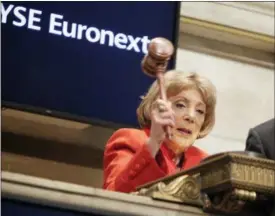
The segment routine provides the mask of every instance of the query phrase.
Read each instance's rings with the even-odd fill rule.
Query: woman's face
[[[198,136],[205,119],[206,106],[203,100],[202,96],[199,91],[194,88],[184,90],[175,96],[168,98],[168,99],[172,104],[172,108],[175,113],[175,122],[176,126],[172,130],[173,135],[171,141],[178,146],[182,150],[187,148],[194,143]]]

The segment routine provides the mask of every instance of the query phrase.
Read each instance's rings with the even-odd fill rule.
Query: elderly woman
[[[139,106],[137,110],[138,120],[142,129],[133,129],[125,128],[117,130],[108,141],[104,153],[104,189],[123,192],[132,192],[138,186],[175,173],[182,170],[188,169],[199,164],[201,160],[207,156],[205,152],[193,145],[196,139],[203,138],[210,132],[214,125],[215,119],[216,93],[215,88],[211,82],[195,73],[186,74],[180,71],[168,71],[164,76],[167,101],[159,99],[159,87],[156,80],[152,85]],[[164,127],[171,127],[172,137],[168,139],[166,137]]]

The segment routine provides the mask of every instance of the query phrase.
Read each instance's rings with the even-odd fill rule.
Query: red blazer
[[[147,130],[129,129],[123,128],[125,129],[120,129],[114,133],[108,141],[104,153],[104,181],[103,188],[109,190],[124,192],[128,193],[134,191],[136,187],[144,184],[175,173],[178,170],[173,160],[173,152],[167,148],[165,144],[162,144],[159,152],[155,159],[151,154],[146,144],[145,143],[148,138],[150,132]],[[199,164],[201,160],[207,156],[206,153],[196,147],[192,146],[184,153],[185,159],[182,168],[184,170]]]

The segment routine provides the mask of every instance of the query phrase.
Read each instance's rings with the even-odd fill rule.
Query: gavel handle
[[[166,93],[164,87],[164,79],[163,74],[164,74],[162,70],[163,70],[162,68],[158,68],[157,71],[156,75],[158,82],[160,93],[160,97],[161,99],[166,101],[167,100]],[[171,133],[171,128],[168,126],[167,125],[164,129],[166,134],[166,138],[170,139],[172,134]]]

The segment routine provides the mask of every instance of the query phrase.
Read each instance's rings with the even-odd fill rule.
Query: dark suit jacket
[[[266,158],[270,159],[275,160],[275,153],[274,132],[274,122],[275,124],[274,118],[272,119],[267,121],[249,130],[249,133],[246,142],[246,151],[251,151],[263,154]],[[275,199],[271,201],[270,202],[266,208],[262,208],[261,211],[262,211],[260,215],[266,215],[275,216]]]
[[[251,129],[250,129],[246,142],[246,151],[252,151],[263,154],[264,155],[269,159],[275,160],[275,154],[274,133],[274,122],[275,124],[274,118],[272,119],[267,121]]]

